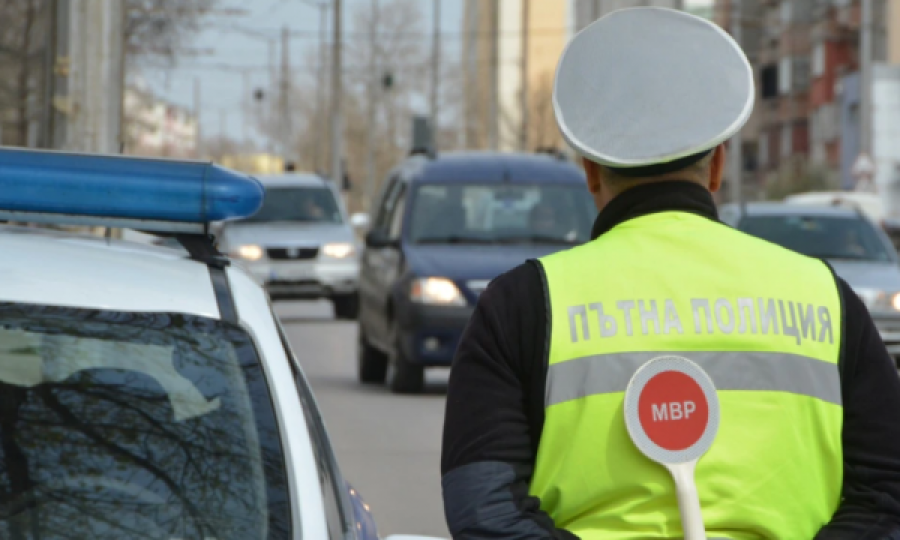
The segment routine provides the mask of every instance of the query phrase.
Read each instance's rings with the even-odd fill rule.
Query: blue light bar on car
[[[262,205],[264,189],[260,182],[249,176],[205,162],[141,158],[113,155],[97,155],[4,148],[0,148],[0,219],[29,222],[44,222],[116,227],[172,232],[202,232],[208,223],[251,217]]]

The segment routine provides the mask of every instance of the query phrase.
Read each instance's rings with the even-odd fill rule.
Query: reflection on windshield
[[[746,216],[740,221],[739,229],[750,234],[811,257],[826,259],[863,260],[888,262],[893,260],[886,244],[879,238],[872,225],[862,218],[790,215],[792,216]]]
[[[252,223],[271,222],[305,222],[342,223],[342,218],[339,208],[332,191],[325,187],[283,187],[277,188],[267,187],[262,207],[256,214],[243,221]]]
[[[573,245],[589,240],[591,227],[597,212],[586,187],[567,186],[547,184],[514,185],[504,184],[437,184],[420,186],[414,195],[411,227],[411,241],[426,244],[452,244],[467,243],[496,244],[533,243]]]
[[[0,537],[14,540],[160,538],[287,539],[290,533],[290,513],[282,451],[267,388],[253,345],[242,331],[218,322],[196,317],[159,314],[129,314],[4,304],[0,310]]]

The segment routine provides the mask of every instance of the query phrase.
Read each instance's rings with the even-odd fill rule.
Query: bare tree
[[[555,148],[561,150],[564,145],[556,120],[552,102],[553,82],[553,73],[545,72],[530,84],[532,88],[529,98],[529,123],[527,137],[529,147],[525,150],[532,151],[541,148]]]
[[[43,84],[39,62],[44,53],[47,33],[46,22],[46,2],[42,0],[0,0],[0,21],[4,21],[4,27],[0,35],[0,132],[5,133],[1,141],[13,145],[26,145],[28,141],[28,133],[29,123],[35,119],[37,111],[31,102]]]
[[[343,93],[344,141],[346,168],[354,187],[350,199],[351,207],[359,206],[365,176],[366,138],[369,128],[376,131],[376,187],[387,173],[409,150],[413,114],[425,114],[430,79],[425,76],[430,66],[430,37],[420,2],[413,0],[385,0],[381,2],[375,48],[366,32],[357,32],[345,43],[344,52],[346,60]],[[282,111],[280,96],[271,96],[259,120],[260,132],[280,143],[285,136],[290,138],[289,145],[301,156],[300,169],[313,170],[315,161],[314,154],[316,147],[323,153],[318,160],[319,164],[331,162],[329,145],[316,144],[316,139],[327,139],[328,133],[322,133],[321,112],[327,113],[327,101],[323,112],[317,105],[315,88],[319,83],[315,70],[305,70],[292,80],[289,111]],[[366,111],[371,61],[379,67],[380,84],[386,74],[390,79],[390,85],[379,84],[376,100],[376,123],[368,126]],[[351,13],[354,28],[368,29],[372,27],[373,15],[367,6],[360,6]],[[303,65],[317,65],[319,59],[317,51],[309,51]],[[290,118],[290,135],[278,129],[286,113]],[[442,60],[448,73],[445,82],[456,78],[451,62]],[[455,109],[454,98],[449,105],[441,104],[446,114]],[[330,65],[329,51],[325,55],[326,65]],[[440,140],[450,140],[451,136],[443,136]],[[421,34],[414,32],[418,28],[423,29]],[[445,127],[444,134],[453,128]]]
[[[42,110],[50,101],[40,99],[48,90],[46,77],[56,65],[51,66],[48,62],[56,63],[56,50],[51,50],[54,40],[50,39],[53,1],[48,0],[0,0],[0,20],[4,24],[0,33],[0,136],[0,143],[21,146],[29,145],[29,127],[46,111]],[[198,31],[204,19],[212,14],[219,0],[126,0],[126,20],[123,29],[126,41],[129,66],[161,62],[169,65],[176,61],[178,54]]]
[[[180,50],[188,44],[194,35],[198,34],[204,19],[212,13],[219,0],[127,0],[124,33],[127,53],[131,59],[141,64],[152,63],[162,63],[170,65],[174,63]]]

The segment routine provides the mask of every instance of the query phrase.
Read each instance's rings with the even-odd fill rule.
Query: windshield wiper
[[[848,260],[859,261],[877,261],[880,260],[867,255],[838,254],[827,254],[823,255],[819,254],[811,254],[812,257],[822,259]]]
[[[416,244],[492,244],[496,242],[495,240],[481,237],[457,235],[450,235],[452,236],[434,237],[429,237],[421,238],[416,240]]]
[[[570,240],[556,236],[551,236],[535,234],[527,235],[504,237],[496,240],[501,243],[535,243],[559,245],[574,245],[579,242],[576,240]]]

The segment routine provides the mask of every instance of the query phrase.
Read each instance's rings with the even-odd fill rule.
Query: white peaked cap
[[[755,93],[752,68],[741,48],[728,34],[712,22],[678,10],[646,7],[617,10],[599,19],[574,36],[563,52],[557,69],[553,93],[554,110],[563,137],[574,149],[588,159],[622,172],[654,171],[665,172],[667,165],[687,165],[732,136],[746,123],[752,111]]]

